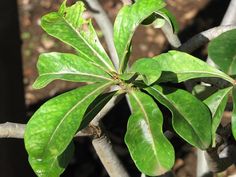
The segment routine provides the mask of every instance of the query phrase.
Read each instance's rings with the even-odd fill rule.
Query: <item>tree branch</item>
[[[166,22],[162,28],[161,28],[166,37],[168,41],[172,47],[177,48],[181,46],[181,43],[177,35],[174,33],[173,32],[172,26],[171,26],[167,23]]]
[[[179,48],[179,50],[189,53],[192,53],[193,51],[206,44],[210,41],[218,36],[223,33],[230,30],[235,29],[236,29],[236,26],[234,25],[228,25],[226,26],[220,26],[212,28],[208,30],[202,32],[194,36],[182,45]]]
[[[107,171],[110,177],[129,177],[129,175],[125,169],[123,165],[118,158],[112,147],[112,145],[109,139],[105,133],[101,135],[101,137],[93,139],[92,142],[94,148],[99,157],[99,158]]]

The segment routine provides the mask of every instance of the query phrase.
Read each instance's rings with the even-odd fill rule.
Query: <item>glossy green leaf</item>
[[[42,17],[41,21],[41,25],[44,30],[49,34],[68,44],[74,48],[78,51],[80,56],[86,60],[94,62],[99,65],[105,70],[111,71],[115,71],[114,67],[111,61],[100,43],[95,31],[92,25],[91,20],[85,20],[82,16],[85,9],[83,2],[79,1],[70,7],[66,7],[66,1],[64,1],[60,8],[58,12],[53,12],[46,15]]]
[[[229,93],[232,89],[232,87],[230,87],[228,88],[222,89],[216,92],[207,98],[204,102],[208,107],[211,111],[212,115],[212,145],[215,146],[216,131],[221,121],[221,119],[223,115],[228,98],[228,95]]]
[[[129,71],[129,72],[134,73],[136,73],[142,76],[142,80],[146,83],[144,84],[150,85],[154,83],[161,75],[161,71],[160,68],[159,63],[154,60],[146,58],[142,58],[135,61],[135,62],[131,67]]]
[[[184,139],[189,143],[201,149],[206,149],[210,146],[211,142],[211,115],[209,110],[206,105],[199,100],[195,97],[186,91],[179,89],[170,88],[166,87],[161,87],[156,85],[145,89],[162,104],[168,108],[172,113],[172,122],[174,130]]]
[[[117,51],[120,62],[119,67],[119,72],[122,73],[125,69],[127,64],[127,60],[128,58],[126,56],[128,52],[132,37],[136,29],[140,23],[154,12],[157,11],[165,6],[165,3],[161,0],[140,0],[136,2],[133,5],[125,6],[120,10],[118,15],[117,15],[114,26],[114,41]]]
[[[211,41],[209,44],[208,49],[208,53],[210,57],[219,68],[220,69],[226,73],[230,75],[236,75],[236,31],[235,29],[233,30],[227,31]]]
[[[232,94],[233,102],[233,106],[232,119],[231,123],[232,129],[232,133],[235,139],[236,139],[236,87],[234,87],[233,90]]]
[[[112,80],[110,76],[102,70],[95,66],[91,63],[76,55],[64,53],[60,53],[52,52],[53,53],[49,53],[41,54],[39,58],[37,66],[39,74],[39,76],[35,82],[33,86],[35,88],[40,88],[44,87],[52,81],[58,79],[76,82],[99,82],[110,81]]]
[[[223,79],[233,84],[234,80],[230,77],[224,73],[211,66],[197,58],[186,53],[172,50],[167,53],[164,53],[158,56],[154,57],[154,60],[158,61],[159,65],[161,66],[162,74],[162,75],[159,81],[162,82],[169,82],[167,81],[175,82],[179,83],[190,79],[208,77],[214,77]]]
[[[152,98],[148,95],[139,91],[131,91],[128,95],[129,100],[132,108],[132,114],[128,121],[127,131],[125,137],[125,142],[128,147],[130,154],[136,165],[139,170],[144,173],[151,176],[155,176],[163,174],[169,170],[170,170],[174,163],[174,150],[171,144],[168,140],[164,135],[162,131],[163,118],[161,112],[157,106]]]
[[[70,161],[73,156],[74,150],[74,144],[72,143],[70,143],[68,147],[66,149],[61,155],[57,156],[50,156],[47,158],[43,159],[39,159],[31,158],[29,155],[29,161],[31,166],[37,175],[39,177],[58,177],[63,173],[65,169],[68,165]]]
[[[31,158],[38,159],[47,159],[51,156],[57,156],[61,154],[70,143],[74,135],[77,131],[80,125],[84,115],[89,105],[93,102],[95,98],[112,84],[108,81],[107,83],[103,83],[88,85],[68,92],[58,96],[48,101],[39,108],[32,117],[28,123],[26,127],[24,141],[25,139],[25,146],[28,153]]]

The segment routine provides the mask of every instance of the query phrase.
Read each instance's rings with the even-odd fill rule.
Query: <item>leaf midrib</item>
[[[155,158],[157,162],[159,167],[161,167],[161,163],[159,162],[158,157],[155,146],[154,147],[155,143],[154,138],[152,132],[150,125],[150,124],[147,113],[146,112],[142,104],[138,98],[135,94],[136,93],[132,92],[131,93],[137,102],[140,107],[142,112],[143,112],[145,119],[148,124],[148,129],[152,139],[152,143],[151,145],[154,152]]]
[[[46,150],[51,143],[56,133],[60,126],[64,121],[70,114],[73,110],[74,110],[89,97],[95,93],[99,90],[105,87],[106,87],[112,83],[110,82],[108,83],[107,83],[103,85],[100,87],[99,87],[90,93],[81,100],[74,105],[63,117],[57,126],[54,130],[46,146],[45,146],[43,154],[44,154]]]
[[[56,72],[46,73],[40,74],[40,76],[55,75],[61,75],[65,74],[66,76],[66,74],[75,75],[81,75],[95,77],[106,80],[107,81],[114,81],[112,79],[105,77],[104,77],[100,75],[98,75],[86,73],[75,71],[77,72],[62,72],[58,73]]]
[[[168,101],[170,100],[165,97],[167,96],[165,96],[159,92],[160,91],[152,87],[149,87],[155,91],[163,98],[170,104],[171,104],[174,109],[177,110],[178,113],[183,117],[185,116],[183,116],[184,114],[182,112],[177,109],[171,101]],[[205,145],[205,143],[203,143],[202,139],[197,135],[199,134],[197,134],[195,129],[193,128],[188,120],[184,119],[182,120],[184,120],[188,123],[196,136],[197,137],[199,137],[198,139],[199,139],[202,145]],[[172,112],[172,116],[175,114],[170,110]],[[170,109],[169,106],[165,105],[166,106]]]
[[[58,13],[61,18],[72,28],[72,31],[73,29],[76,33],[84,42],[97,56],[102,63],[104,63],[106,67],[112,71],[114,71],[114,70],[103,58],[97,51],[93,49],[93,48],[85,38],[73,27],[65,17]],[[90,61],[90,57],[83,52],[81,51],[79,52],[84,54],[82,55],[85,55]]]

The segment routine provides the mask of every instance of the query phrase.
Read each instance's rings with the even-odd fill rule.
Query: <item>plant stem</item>
[[[181,46],[181,43],[177,35],[173,33],[172,27],[167,23],[166,22],[162,28],[161,28],[166,37],[168,41],[172,47],[177,48]]]

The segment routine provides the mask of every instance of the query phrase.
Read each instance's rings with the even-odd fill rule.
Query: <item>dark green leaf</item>
[[[232,119],[231,123],[232,127],[232,132],[235,139],[236,139],[236,87],[234,87],[233,90],[232,94],[233,102],[233,106]]]
[[[95,66],[91,63],[78,56],[71,54],[61,53],[51,52],[53,53],[49,53],[41,54],[37,65],[39,76],[35,82],[33,86],[35,88],[40,88],[44,87],[52,81],[58,79],[76,82],[99,82],[110,81],[112,80],[110,76],[102,70]]]
[[[114,26],[114,41],[117,51],[120,62],[119,71],[121,73],[125,70],[127,62],[127,58],[126,56],[129,50],[130,43],[135,30],[142,21],[152,14],[152,13],[157,11],[165,6],[165,3],[161,0],[140,0],[129,6],[124,6],[119,12],[118,16],[116,18]]]
[[[84,116],[79,129],[82,129],[86,127],[90,122],[102,109],[111,99],[113,96],[117,94],[117,91],[113,91],[115,92],[105,93],[103,94],[98,96],[90,105],[86,111],[85,115]]]
[[[111,85],[109,81],[108,83],[104,83],[88,85],[68,92],[58,96],[48,101],[38,109],[27,124],[24,137],[26,149],[28,153],[31,158],[36,159],[47,159],[51,156],[57,156],[61,154],[65,149],[71,141],[74,135],[77,131],[81,123],[83,117],[89,105],[93,102],[95,98]]]
[[[174,163],[174,150],[172,146],[168,140],[164,135],[162,131],[163,118],[161,112],[151,97],[139,91],[131,91],[128,95],[129,100],[132,108],[132,114],[130,118],[129,118],[127,130],[125,137],[125,142],[128,147],[131,156],[139,170],[144,173],[151,176],[155,176],[160,175],[170,170]]]
[[[228,31],[222,34],[216,38],[212,40],[209,44],[208,49],[208,53],[210,57],[219,68],[220,69],[226,73],[230,75],[236,75],[236,30],[234,29],[235,30]]]
[[[31,156],[29,156],[29,160],[30,164],[37,175],[39,177],[59,177],[63,172],[69,163],[73,155],[74,151],[74,144],[71,142],[64,152],[61,155],[57,156],[51,156],[45,159],[39,159],[31,158]]]
[[[46,15],[42,17],[41,21],[41,25],[44,30],[49,34],[68,44],[74,48],[78,51],[80,56],[85,59],[89,61],[95,62],[95,63],[100,65],[104,70],[109,71],[115,71],[114,67],[111,61],[100,43],[95,31],[91,23],[91,20],[85,20],[82,16],[85,9],[84,4],[80,1],[76,3],[70,7],[66,7],[66,2],[65,0],[58,12],[53,12]]]
[[[158,61],[159,65],[161,66],[162,74],[161,79],[160,77],[160,82],[169,82],[167,81],[176,82],[182,82],[190,79],[208,77],[214,77],[223,79],[233,84],[234,80],[230,77],[224,73],[211,66],[197,58],[190,55],[186,53],[172,50],[174,51],[169,51],[168,53],[164,53],[156,57],[154,57],[154,60]]]
[[[223,115],[227,101],[229,92],[232,90],[232,87],[230,87],[218,91],[213,94],[205,100],[204,101],[204,102],[208,107],[211,111],[212,115],[212,143],[214,147],[215,145],[216,131],[221,121],[221,119]]]
[[[184,139],[191,144],[201,149],[206,149],[210,146],[211,142],[211,115],[209,110],[206,105],[186,91],[180,89],[176,89],[165,87],[161,87],[156,85],[145,89],[162,104],[168,108],[172,113],[172,121],[173,127],[178,134]]]
[[[129,71],[129,72],[133,73],[137,73],[141,75],[145,84],[150,85],[154,83],[161,75],[161,71],[160,68],[159,63],[154,60],[146,58],[143,58],[136,61],[135,62],[131,67]]]

